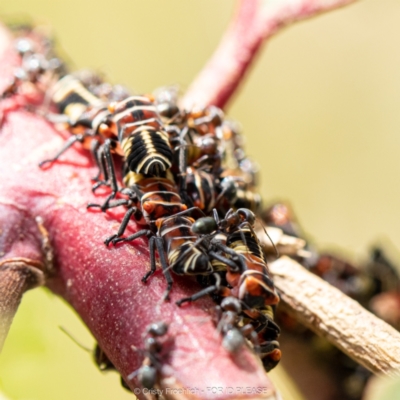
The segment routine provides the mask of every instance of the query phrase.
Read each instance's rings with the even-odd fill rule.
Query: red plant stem
[[[220,335],[215,328],[215,305],[209,298],[178,308],[174,301],[197,292],[200,288],[192,279],[175,277],[170,302],[161,302],[166,283],[160,270],[144,285],[140,279],[149,269],[149,257],[147,240],[139,239],[133,244],[107,248],[102,241],[116,231],[124,213],[122,207],[106,214],[85,209],[88,202],[102,203],[106,197],[92,194],[90,177],[95,176],[95,168],[88,153],[78,145],[69,151],[49,169],[41,170],[38,166],[39,162],[55,154],[64,141],[53,126],[38,116],[21,109],[21,104],[14,98],[2,102],[4,115],[0,133],[0,203],[13,212],[0,213],[0,226],[2,230],[0,263],[11,258],[22,257],[40,261],[48,267],[54,260],[54,272],[47,277],[47,286],[69,302],[87,325],[102,348],[125,379],[141,365],[143,354],[136,349],[143,349],[143,335],[148,324],[162,320],[170,325],[164,342],[160,385],[162,389],[191,389],[192,393],[187,392],[175,393],[163,391],[166,398],[226,399],[237,398],[276,398],[276,392],[255,355],[244,345],[234,356],[222,348]],[[0,52],[0,64],[2,68],[0,78],[0,92],[5,88],[12,70],[9,63],[15,59],[10,51]],[[4,30],[0,29],[0,43],[9,41]],[[140,385],[136,378],[127,382],[132,389]],[[126,233],[135,232],[139,228],[131,224]],[[138,398],[144,398],[144,393],[139,393]],[[37,224],[38,216],[42,223]]]
[[[34,219],[29,217],[29,211],[10,199],[4,197],[2,192],[0,195],[0,352],[2,348],[11,324],[23,294],[27,290],[40,285],[43,285],[45,280],[45,264],[43,261],[43,242],[40,238],[41,236],[38,224]]]
[[[324,12],[350,4],[357,0],[240,0],[236,14],[216,50],[211,58],[190,86],[182,100],[181,106],[189,109],[195,106],[201,107],[209,105],[213,105],[224,108],[243,80],[252,65],[254,59],[263,43],[267,42],[269,38],[285,27],[295,22],[309,18]]]

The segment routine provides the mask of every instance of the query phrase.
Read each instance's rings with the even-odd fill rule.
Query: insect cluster
[[[260,357],[267,372],[275,367],[281,358],[278,340],[280,329],[274,320],[275,306],[280,301],[266,263],[279,252],[295,258],[310,270],[367,306],[371,298],[387,292],[398,302],[399,277],[394,268],[383,259],[381,251],[376,252],[368,274],[329,254],[320,254],[310,245],[285,204],[277,204],[263,210],[257,187],[257,165],[244,153],[243,140],[237,124],[225,118],[223,111],[213,106],[183,110],[179,105],[176,87],[161,88],[149,95],[134,96],[123,86],[109,84],[96,74],[86,71],[68,74],[62,61],[54,55],[51,41],[29,28],[21,30],[14,44],[21,58],[13,80],[0,96],[1,101],[14,96],[24,97],[26,105],[41,113],[51,122],[68,130],[70,136],[56,155],[40,163],[40,168],[48,168],[77,142],[90,151],[99,170],[93,181],[93,192],[104,186],[110,193],[103,202],[87,204],[89,209],[99,209],[104,212],[117,207],[125,207],[125,215],[117,232],[104,240],[107,247],[145,237],[149,239],[150,269],[141,279],[149,282],[157,267],[156,254],[168,285],[163,297],[166,301],[173,287],[173,274],[195,276],[203,288],[197,294],[177,301],[177,307],[210,294],[217,303],[218,317],[217,327],[224,348],[232,354],[245,344],[250,345]],[[138,378],[143,387],[151,388],[157,385],[163,360],[163,346],[168,329],[166,322],[157,322],[149,326],[143,339],[143,366],[129,375],[128,379]],[[256,215],[267,224],[272,241],[260,241]],[[94,358],[102,369],[115,368],[98,346]],[[127,237],[125,232],[132,219],[142,229]],[[281,314],[280,320],[285,329],[295,329],[293,320]],[[399,315],[395,313],[391,317],[398,327]],[[122,180],[118,178],[122,166]]]
[[[173,274],[196,276],[204,288],[194,295],[177,301],[177,306],[211,294],[217,303],[220,316],[217,328],[222,336],[222,343],[226,350],[233,353],[246,342],[259,354],[266,371],[275,367],[281,358],[278,339],[280,330],[274,319],[274,309],[279,299],[267,266],[267,259],[255,229],[256,214],[260,212],[261,199],[257,191],[257,167],[245,154],[242,144],[243,140],[235,123],[225,119],[223,111],[215,106],[187,110],[179,107],[177,91],[174,87],[161,88],[151,95],[133,96],[123,87],[106,83],[95,74],[88,72],[68,74],[62,62],[54,56],[49,42],[31,29],[15,40],[21,61],[13,80],[0,97],[23,96],[25,91],[35,92],[44,99],[38,109],[50,121],[67,129],[72,134],[54,157],[40,162],[40,168],[49,167],[77,141],[90,150],[98,169],[92,188],[109,187],[110,193],[103,203],[89,203],[87,208],[98,208],[104,212],[115,207],[125,207],[125,215],[117,232],[105,240],[105,246],[113,246],[122,242],[131,242],[144,235],[149,239],[150,269],[142,279],[145,283],[156,270],[156,252],[167,283],[164,299],[168,300],[173,284]],[[149,338],[145,339],[147,356],[141,371],[131,373],[131,377],[138,376],[143,386],[150,386],[156,383],[161,345],[157,339],[159,335],[149,328]],[[142,228],[133,235],[123,236],[131,219]],[[122,186],[115,167],[122,164]]]

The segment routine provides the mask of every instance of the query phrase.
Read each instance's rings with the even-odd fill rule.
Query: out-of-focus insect
[[[217,330],[221,332],[223,337],[222,345],[228,352],[235,353],[244,343],[244,339],[247,338],[252,342],[256,352],[259,352],[258,336],[251,324],[240,326],[242,319],[241,315],[242,309],[240,302],[237,298],[230,296],[225,298],[221,301],[220,308],[222,312],[218,323]]]
[[[130,91],[125,86],[118,84],[111,84],[105,81],[103,76],[96,71],[85,69],[71,73],[71,75],[78,79],[89,91],[101,100],[106,103],[122,101],[131,96]]]
[[[218,210],[220,215],[224,215],[231,208],[237,209],[241,208],[245,208],[250,210],[254,213],[258,214],[261,208],[262,202],[260,194],[256,191],[255,186],[246,182],[239,174],[233,175],[227,170],[223,172],[223,173],[220,179],[218,194],[216,200],[216,204],[218,204]]]
[[[214,208],[218,210],[219,215],[225,215],[229,209],[247,208],[254,212],[258,212],[261,205],[261,199],[260,195],[248,187],[240,177],[224,176],[217,178],[211,173],[199,168],[195,168],[191,166],[186,169],[186,187],[184,190],[194,206],[198,207],[208,215]]]
[[[293,211],[289,205],[284,203],[278,202],[264,209],[260,214],[262,220],[268,227],[268,232],[271,236],[281,254],[286,255],[295,259],[305,267],[310,270],[314,267],[318,260],[319,255],[315,248],[307,239],[306,235],[298,223]],[[264,246],[264,251],[269,254],[271,249]]]
[[[186,188],[184,189],[193,206],[197,207],[207,214],[212,211],[213,208],[218,206],[217,201],[217,187],[218,185],[214,176],[210,173],[203,170],[192,167],[188,167],[186,170]]]
[[[285,234],[305,239],[306,235],[305,234],[298,223],[291,208],[288,204],[278,202],[270,206],[264,210],[261,214],[262,220],[269,226],[280,228]]]
[[[217,129],[217,136],[219,139],[219,144],[220,152],[224,158],[224,167],[220,175],[220,179],[219,198],[223,198],[225,202],[221,202],[218,210],[220,215],[224,215],[231,208],[237,209],[246,207],[258,215],[261,209],[261,197],[257,191],[259,166],[256,163],[246,156],[243,146],[244,142],[237,123],[229,120],[224,120],[222,124]]]
[[[374,294],[386,292],[395,292],[400,293],[400,267],[398,263],[398,257],[397,250],[391,249],[387,241],[384,246],[378,245],[373,246],[370,251],[370,259],[366,267],[366,273],[371,276],[374,282]],[[397,260],[397,264],[393,261],[393,260]]]
[[[251,322],[258,334],[260,352],[259,354],[265,370],[269,371],[277,366],[281,358],[281,352],[279,344],[277,340],[280,334],[280,328],[274,321],[275,306],[266,306],[259,310],[259,314],[254,314],[254,318],[244,319],[247,323]]]
[[[215,107],[206,107],[201,109],[187,110],[180,110],[177,105],[177,88],[167,88],[159,89],[155,94],[155,103],[163,116],[166,129],[169,133],[171,145],[175,152],[174,154],[173,173],[180,175],[180,192],[186,203],[199,207],[207,214],[215,207],[222,216],[231,208],[248,208],[257,213],[261,210],[261,198],[256,189],[258,168],[255,163],[246,157],[242,147],[242,138],[236,125],[230,121],[225,121],[222,110]]]
[[[14,76],[9,84],[0,96],[0,99],[8,97],[18,93],[25,85],[29,85],[30,89],[42,94],[46,92],[48,88],[57,77],[64,72],[65,67],[61,60],[54,54],[53,46],[49,38],[43,35],[35,28],[25,26],[16,33],[17,37],[14,42],[15,48],[20,57],[20,64],[14,71]]]
[[[206,212],[211,210],[214,206],[213,200],[217,195],[217,183],[219,180],[219,175],[222,171],[221,164],[223,156],[219,143],[220,142],[215,133],[216,124],[220,124],[222,120],[222,116],[216,118],[212,112],[212,116],[208,116],[208,108],[197,112],[196,115],[203,115],[203,118],[193,119],[189,111],[181,110],[165,124],[165,128],[169,135],[169,140],[174,152],[173,164],[171,170],[176,177],[180,187],[180,193],[185,202],[189,205],[193,205],[197,206]],[[212,201],[211,205],[208,200]]]
[[[163,343],[159,340],[168,332],[168,325],[164,322],[157,322],[149,325],[146,329],[144,343],[144,353],[145,357],[141,367],[126,377],[129,381],[137,377],[143,388],[150,389],[154,388],[159,380],[159,375],[162,365],[162,359],[161,359],[163,348]]]

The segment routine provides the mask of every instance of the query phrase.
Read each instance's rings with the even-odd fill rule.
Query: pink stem
[[[284,27],[292,23],[306,19],[327,11],[352,3],[357,0],[239,0],[238,8],[235,16],[214,54],[190,86],[182,101],[182,106],[189,109],[195,106],[199,107],[213,105],[224,108],[243,80],[262,44]]]

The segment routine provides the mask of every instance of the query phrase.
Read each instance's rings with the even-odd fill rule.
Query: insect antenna
[[[74,338],[72,334],[65,329],[64,327],[60,326],[59,325],[59,329],[66,335],[79,347],[83,350],[89,353],[92,353],[92,350],[87,347],[81,343],[75,338]]]
[[[259,218],[258,221],[260,224],[264,232],[270,241],[275,251],[276,255],[276,259],[278,259],[280,256],[280,254],[275,244],[270,236],[267,231],[264,224],[263,223]]]

